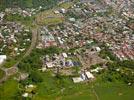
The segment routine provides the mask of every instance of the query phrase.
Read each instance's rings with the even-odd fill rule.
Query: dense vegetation
[[[107,64],[108,67],[107,70],[106,70],[102,73],[101,74],[102,80],[105,82],[122,82],[128,84],[132,84],[130,85],[134,84],[134,77],[133,70],[134,72],[133,67],[134,66],[130,66],[134,64],[133,61],[123,61],[121,62],[112,62]]]
[[[0,79],[3,77],[5,73],[3,72],[5,71],[0,70]]]
[[[99,56],[103,58],[103,59],[107,59],[109,56],[110,60],[114,61],[118,61],[118,58],[114,55],[112,53],[104,44],[103,46],[104,48],[100,51]]]
[[[103,44],[103,49],[101,51],[99,55],[103,58],[105,59],[109,58],[111,60],[109,61],[111,62],[107,63],[106,67],[107,65],[107,70],[106,70],[103,72],[98,74],[101,74],[102,80],[105,82],[118,82],[116,81],[121,82],[123,82],[128,84],[129,83],[134,84],[134,73],[133,75],[134,69],[134,61],[132,60],[125,60],[121,61],[111,53],[109,49],[104,45]],[[102,65],[93,65],[92,68],[102,67]]]
[[[29,16],[25,17],[24,17],[18,14],[9,14],[5,16],[4,19],[6,21],[11,21],[20,22],[25,25],[29,26],[33,24],[32,23],[34,19],[34,17],[27,17]]]
[[[36,69],[36,70],[42,67],[42,61],[41,57],[42,57],[48,54],[49,55],[56,53],[62,52],[61,51],[61,49],[56,47],[48,47],[50,48],[42,49],[43,50],[37,49],[33,50],[33,52],[29,55],[31,56],[29,56],[25,59],[22,61],[21,62],[18,66],[20,70],[21,69],[23,71],[31,72],[32,70]]]
[[[0,100],[18,100],[20,99],[16,99],[14,98],[19,95],[16,94],[19,92],[18,86],[18,82],[14,80],[8,79],[10,80],[8,80],[4,83],[1,85],[0,86]]]
[[[18,6],[22,8],[33,7],[35,8],[36,7],[42,6],[48,8],[49,8],[56,4],[58,0],[0,0],[0,10],[8,7],[18,7]]]

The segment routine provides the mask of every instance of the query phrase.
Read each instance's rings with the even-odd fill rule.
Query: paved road
[[[37,39],[38,35],[37,37],[38,31],[38,26],[33,28],[32,29],[32,39],[31,44],[29,48],[24,55],[16,64],[9,68],[0,67],[0,69],[4,71],[5,73],[5,75],[0,81],[1,84],[4,80],[5,82],[7,78],[8,80],[9,76],[13,75],[18,72],[18,67],[17,66],[22,60],[23,59],[29,55],[35,47],[36,45]]]

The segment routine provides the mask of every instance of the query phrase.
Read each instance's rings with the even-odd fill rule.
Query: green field
[[[23,8],[28,8],[26,7],[31,8],[35,8],[41,6],[46,8],[50,8],[57,4],[57,1],[59,0],[0,0],[0,10],[2,10],[6,8],[9,8],[15,6],[15,5],[20,7]]]
[[[13,59],[11,60],[7,61],[2,65],[6,68],[9,68],[13,66],[17,61]]]
[[[116,84],[112,83],[114,84],[110,84],[106,85],[108,84],[102,84],[101,86],[97,86],[96,85],[95,90],[100,100],[133,100],[134,96],[133,93],[134,95],[134,86],[129,86],[122,84]]]
[[[38,85],[37,93],[33,98],[33,100],[58,100],[75,100],[73,99],[82,100],[97,100],[97,97],[100,100],[132,100],[133,97],[134,99],[134,86],[127,86],[126,84],[118,83],[88,83],[74,84],[71,79],[72,78],[67,77],[63,77],[60,79],[56,79],[56,78],[51,76],[51,74],[43,74],[44,78],[44,81]]]
[[[129,86],[125,84],[119,83],[114,83],[94,82],[75,84],[72,81],[70,77],[66,77],[66,76],[58,78],[54,77],[51,72],[47,72],[45,73],[41,73],[41,74],[43,78],[43,82],[35,84],[37,87],[36,94],[34,95],[33,96],[32,100],[76,100],[74,99],[81,100],[133,100],[134,96],[134,86]],[[20,98],[20,100],[21,100],[21,96],[23,92],[20,94],[18,94],[19,91],[24,89],[19,89],[18,85],[20,84],[16,81],[12,79],[7,80],[4,84],[0,85],[0,100],[17,100],[14,98]]]
[[[11,21],[20,22],[28,27],[31,26],[32,26],[33,20],[34,20],[34,16],[30,17],[26,16],[28,17],[23,17],[22,15],[16,14],[9,14],[5,16],[5,21]]]
[[[96,87],[92,89],[90,86],[90,84],[86,85],[82,84],[83,85],[78,85],[78,83],[75,87],[74,85],[69,88],[70,87],[66,88],[65,89],[63,93],[62,94],[60,90],[57,90],[57,93],[54,89],[55,92],[51,94],[52,93],[48,94],[45,94],[45,87],[44,90],[42,86],[42,88],[39,93],[39,94],[34,97],[34,100],[43,100],[41,99],[48,100],[48,99],[51,100],[55,99],[62,100],[75,100],[73,99],[82,100],[97,100],[97,97],[96,96],[94,92],[95,91],[98,96],[99,99],[98,100],[132,100],[134,97],[134,87],[129,87],[125,85],[117,84],[115,85],[117,86],[112,85],[102,86],[104,85],[100,86],[94,86]]]
[[[36,16],[36,20],[37,24],[42,25],[55,25],[61,23],[65,20],[63,15],[61,13],[57,14],[54,13],[54,11],[59,10],[62,8],[66,9],[66,10],[70,8],[73,4],[73,2],[66,2],[61,4],[57,6],[56,6],[49,10],[46,10],[40,13]]]
[[[61,4],[58,6],[65,9],[69,9],[72,5],[73,7],[73,2],[65,2]]]
[[[56,14],[54,13],[55,9],[50,9],[52,10],[47,10],[40,13],[36,16],[36,20],[37,24],[42,25],[49,25],[53,24],[56,25],[54,24],[62,23],[64,19],[62,15],[63,14]]]
[[[9,80],[4,83],[0,85],[0,100],[15,100],[15,98],[17,95],[18,89],[18,85],[17,81],[9,79]]]

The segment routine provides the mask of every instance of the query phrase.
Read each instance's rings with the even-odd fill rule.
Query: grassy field
[[[60,79],[57,79],[50,74],[43,74],[44,77],[44,81],[38,85],[37,93],[33,98],[33,100],[58,100],[75,100],[73,99],[82,100],[97,100],[97,97],[100,100],[132,100],[133,97],[134,99],[134,86],[128,86],[124,84],[120,83],[99,83],[101,84],[95,83],[86,83],[74,84],[71,79],[72,78],[66,77],[64,77]]]
[[[13,80],[9,79],[11,80],[6,81],[4,84],[0,85],[0,100],[14,100],[15,96],[17,96],[18,89],[18,85],[17,81]]]
[[[69,99],[71,97],[75,98],[78,95],[82,92],[87,91],[85,88],[86,88],[89,86],[85,87],[84,85],[78,84],[74,84],[70,78],[68,77],[63,77],[59,79],[58,79],[54,77],[53,78],[50,72],[49,74],[45,75],[47,74],[42,75],[44,76],[44,81],[38,85],[38,88],[37,93],[34,97],[33,100],[52,100],[60,98],[63,99]],[[93,95],[87,95],[88,96],[86,97],[92,98],[95,96]],[[85,95],[87,94],[81,95],[83,95],[85,99],[85,96],[84,95]],[[90,93],[90,90],[89,91]]]
[[[34,19],[34,16],[30,17],[23,17],[22,15],[16,14],[8,14],[7,16],[6,14],[5,21],[11,21],[20,22],[28,27],[31,27]]]
[[[42,25],[55,25],[63,22],[64,21],[64,17],[61,13],[57,14],[56,14],[53,12],[62,8],[66,9],[66,10],[72,6],[74,4],[71,2],[66,2],[61,4],[57,6],[56,6],[53,8],[49,10],[46,10],[40,13],[36,16],[36,20],[37,24]]]
[[[73,2],[65,2],[61,4],[58,6],[65,9],[69,9],[73,4]]]
[[[50,9],[52,10],[47,10],[38,14],[36,17],[36,20],[37,24],[42,25],[48,25],[55,24],[62,23],[64,19],[62,15],[63,14],[56,14],[54,13],[54,9]]]
[[[133,93],[134,95],[134,86],[129,86],[122,84],[102,84],[101,86],[97,86],[96,85],[95,90],[100,100],[132,100],[134,97]]]
[[[9,68],[13,66],[17,61],[13,59],[11,60],[7,61],[2,65],[6,68]]]
[[[5,71],[0,70],[0,79],[3,77],[5,73],[3,72]]]
[[[134,86],[129,86],[125,84],[119,83],[106,83],[102,82],[100,83],[96,82],[90,83],[86,83],[74,84],[71,79],[70,77],[64,77],[56,78],[51,72],[47,72],[45,73],[41,73],[43,77],[43,82],[34,85],[38,86],[37,87],[36,93],[33,97],[32,100],[76,100],[74,99],[81,100],[133,100],[134,96]],[[16,96],[18,96],[18,90],[19,92],[18,84],[20,84],[16,81],[12,79],[7,80],[4,84],[0,85],[0,100],[15,100]]]

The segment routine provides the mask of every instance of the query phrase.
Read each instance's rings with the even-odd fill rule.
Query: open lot
[[[134,86],[130,86],[130,87],[123,84],[112,84],[106,85],[108,84],[104,84],[100,86],[96,86],[95,89],[96,92],[100,100],[131,100],[134,98],[134,94],[133,96],[134,92]]]
[[[70,8],[73,4],[72,2],[64,2],[66,3],[62,3],[55,7],[49,10],[46,10],[40,13],[36,16],[36,20],[37,24],[42,25],[55,25],[61,23],[65,20],[63,15],[60,13],[56,13],[58,14],[54,13],[54,12],[59,10],[63,8],[66,10]]]
[[[38,14],[36,18],[36,20],[37,24],[42,25],[49,25],[53,24],[56,25],[54,24],[62,23],[64,19],[62,15],[63,14],[56,14],[54,13],[54,9],[50,9],[52,10],[47,10]]]
[[[134,86],[130,86],[120,83],[101,83],[97,82],[91,83],[84,83],[74,84],[71,79],[70,77],[63,77],[57,78],[53,76],[51,72],[47,72],[45,73],[41,73],[43,76],[43,82],[36,84],[37,86],[36,94],[33,96],[32,100],[75,100],[73,99],[82,100],[132,100],[134,97]],[[3,84],[4,85],[0,85],[0,99],[3,100],[15,100],[13,99],[17,97],[21,98],[21,94],[18,94],[19,89],[17,81],[13,80],[14,79],[10,79]]]
[[[74,84],[71,79],[72,78],[67,77],[63,77],[59,79],[57,79],[51,76],[50,72],[49,75],[44,74],[44,80],[40,85],[39,83],[37,93],[33,98],[33,100],[42,100],[42,99],[46,100],[50,99],[48,100],[75,100],[73,99],[82,100],[132,100],[133,97],[134,99],[133,92],[134,94],[133,88],[134,90],[134,86],[128,86],[124,84],[120,83],[100,83],[98,86],[98,83],[86,83]]]
[[[73,2],[65,2],[61,4],[58,6],[65,9],[69,9],[73,4]]]

